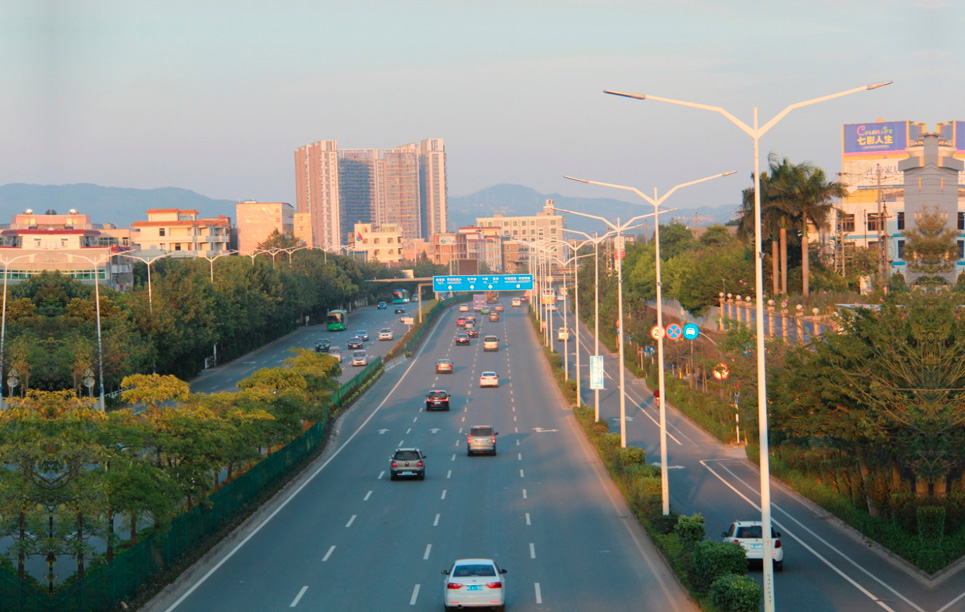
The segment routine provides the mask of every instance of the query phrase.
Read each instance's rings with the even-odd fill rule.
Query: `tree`
[[[281,234],[276,227],[266,238],[264,241],[257,245],[256,250],[284,249],[298,247],[306,243],[290,234]]]
[[[957,236],[955,232],[946,228],[947,219],[936,210],[931,212],[924,212],[917,215],[916,222],[917,227],[905,231],[907,260],[909,269],[919,275],[913,284],[924,287],[933,287],[949,284],[943,275],[954,268],[958,252],[956,241]]]

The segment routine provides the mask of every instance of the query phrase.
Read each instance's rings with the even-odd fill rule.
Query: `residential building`
[[[353,250],[357,253],[364,253],[367,261],[379,262],[390,265],[397,265],[403,261],[402,235],[403,231],[399,224],[387,224],[377,227],[370,223],[357,223],[353,229],[353,233],[349,237],[349,243],[353,245]]]
[[[502,236],[503,241],[514,241],[529,244],[552,239],[564,241],[568,239],[568,235],[561,230],[566,227],[565,217],[555,213],[553,200],[547,199],[542,210],[533,215],[508,217],[501,213],[496,213],[490,217],[480,217],[476,219],[476,224],[482,231],[497,232]],[[526,253],[527,264],[531,249],[516,249],[517,254]],[[555,246],[550,249],[555,250]],[[522,264],[513,264],[517,266]]]
[[[228,216],[220,215],[216,218],[199,218],[197,210],[171,209],[152,209],[147,211],[148,220],[132,223],[132,241],[141,251],[174,252],[184,252],[191,255],[208,256],[223,254],[229,250],[231,222]]]
[[[238,241],[238,252],[243,255],[250,254],[275,231],[282,235],[294,236],[294,209],[290,204],[282,202],[265,203],[252,201],[236,203],[236,222]]]
[[[447,199],[445,149],[443,139],[430,139],[390,149],[338,149],[337,141],[325,140],[301,147],[295,151],[297,194],[297,212],[311,215],[315,244],[331,250],[340,246],[341,236],[351,236],[356,223],[371,223],[378,227],[388,224],[398,224],[402,229],[404,239],[430,239],[433,234],[445,231],[447,220]],[[333,227],[338,235],[328,236]]]
[[[311,216],[309,213],[295,212],[293,215],[293,233],[295,238],[307,245],[320,246],[313,244],[313,235],[311,221]]]

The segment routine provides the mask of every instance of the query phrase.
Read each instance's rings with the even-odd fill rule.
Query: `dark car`
[[[330,341],[327,339],[319,339],[315,344],[315,352],[329,352],[331,345]]]
[[[465,333],[460,333],[455,335],[455,345],[470,345],[470,337]]]
[[[347,341],[347,349],[351,350],[364,349],[364,342],[360,337],[356,336]]]
[[[472,328],[467,328],[465,332],[468,337],[472,338],[478,338],[479,336],[479,329],[475,327],[470,327]]]
[[[386,302],[382,301],[380,301],[377,306],[377,308],[378,310],[387,309],[387,305]]]
[[[394,313],[397,314],[405,314],[406,312],[405,308],[402,306],[396,306],[395,310],[394,308]]]
[[[391,480],[396,480],[401,477],[410,477],[424,480],[425,476],[425,462],[426,456],[417,448],[398,448],[390,459],[390,476]]]
[[[430,390],[426,397],[426,411],[437,410],[443,410],[448,411],[450,408],[450,396],[447,391],[439,389]]]
[[[368,332],[365,330],[359,330],[355,332],[355,335],[360,338],[364,341],[369,341],[370,338]]]

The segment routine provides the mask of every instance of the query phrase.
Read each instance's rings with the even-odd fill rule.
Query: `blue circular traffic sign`
[[[674,323],[666,327],[667,336],[671,339],[680,339],[683,333],[682,327],[678,324]]]
[[[688,323],[683,326],[683,336],[685,339],[692,340],[696,339],[700,334],[699,328],[696,324],[692,323]]]

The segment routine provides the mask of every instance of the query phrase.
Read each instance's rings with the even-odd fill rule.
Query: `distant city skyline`
[[[290,153],[306,143],[332,138],[345,148],[389,148],[431,136],[446,140],[450,198],[507,182],[576,197],[609,197],[606,189],[564,181],[564,174],[664,191],[675,184],[733,169],[737,176],[675,193],[670,206],[736,206],[751,174],[751,141],[715,113],[603,95],[602,89],[629,91],[721,106],[749,124],[756,104],[762,123],[789,104],[873,82],[895,80],[894,85],[793,112],[761,141],[761,152],[818,164],[832,176],[840,171],[841,125],[882,119],[923,121],[930,130],[939,122],[961,119],[962,81],[954,77],[965,48],[959,24],[965,21],[965,5],[955,0],[817,2],[762,5],[751,1],[549,0],[471,2],[363,0],[350,3],[295,1],[123,2],[119,0],[0,0],[0,51],[5,59],[0,69],[7,94],[0,101],[4,128],[0,146],[1,183],[90,184],[148,189],[171,186],[233,201],[297,202]]]

